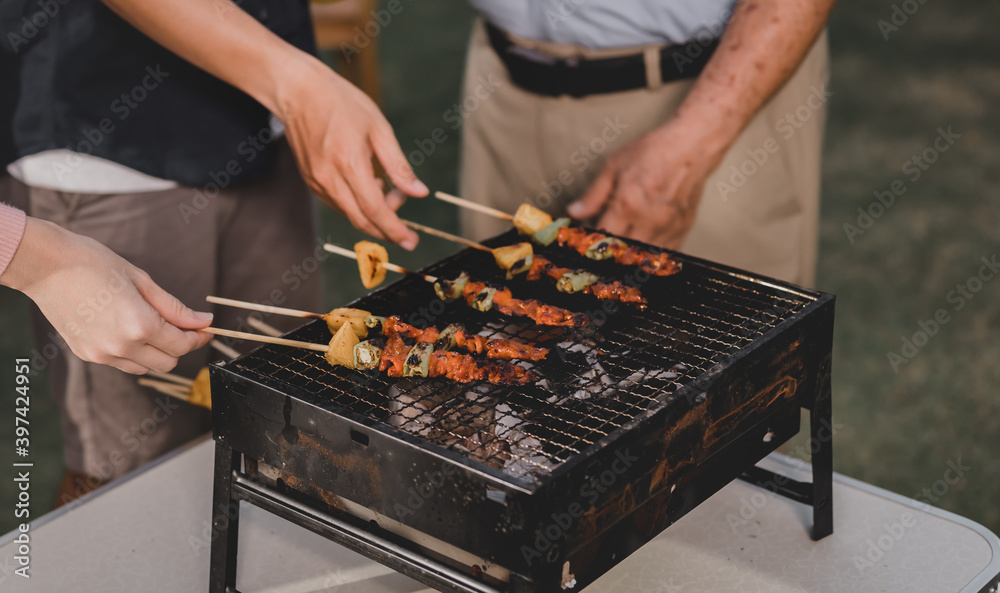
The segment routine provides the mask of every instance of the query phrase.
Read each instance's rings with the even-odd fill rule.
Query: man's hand
[[[682,103],[675,116],[661,127],[625,147],[608,159],[604,168],[584,197],[569,208],[570,216],[587,218],[605,211],[598,225],[611,232],[677,249],[693,225],[705,182],[760,108],[794,72],[821,31],[835,0],[741,0],[734,6],[733,15],[714,54]]]
[[[396,140],[391,127],[373,102],[361,91],[321,63],[310,58],[301,61],[279,85],[278,116],[285,125],[289,141],[298,159],[299,167],[311,189],[327,204],[344,215],[359,229],[371,235],[392,241],[412,250],[418,242],[417,235],[403,224],[394,212],[401,204],[399,191],[389,197],[384,196],[372,165],[372,158],[376,156],[396,188],[408,195],[422,197],[428,195],[428,188],[417,179]]]
[[[583,197],[569,208],[569,214],[575,218],[589,218],[602,213],[596,226],[611,233],[677,250],[692,227],[706,179],[723,159],[729,141],[725,135],[706,133],[706,128],[692,129],[682,118],[676,118],[662,127],[628,144],[606,161],[601,172]]]
[[[142,374],[151,369],[166,372],[174,368],[180,356],[205,345],[213,336],[193,331],[210,325],[213,315],[193,311],[156,285],[146,273],[132,265],[96,241],[67,231],[49,222],[29,218],[23,239],[8,267],[0,278],[0,283],[23,292],[34,301],[77,356],[86,361],[109,365],[129,373]]]
[[[405,194],[422,198],[429,190],[417,179],[404,156],[387,121],[367,96],[312,56],[287,43],[237,6],[232,0],[171,0],[153,3],[146,0],[102,0],[109,8],[148,36],[186,60],[249,94],[282,121],[304,177],[314,192],[329,205],[344,214],[358,228],[377,237],[388,239],[412,250],[419,237],[403,225],[393,210],[399,206],[398,192],[383,197],[376,184],[371,158],[378,158],[393,183]]]

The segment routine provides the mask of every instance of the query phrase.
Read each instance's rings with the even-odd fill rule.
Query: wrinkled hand
[[[142,374],[151,369],[166,372],[174,368],[180,356],[205,345],[213,336],[191,330],[209,326],[212,314],[194,312],[155,284],[148,275],[94,240],[70,232],[50,223],[29,218],[24,237],[12,261],[0,279],[0,283],[23,292],[34,301],[77,356],[86,361],[109,365],[129,373]]]
[[[395,242],[407,249],[413,249],[419,241],[416,233],[406,227],[395,214],[404,196],[424,197],[429,189],[418,180],[402,151],[389,124],[373,101],[357,88],[315,59],[290,67],[288,77],[279,83],[279,118],[284,123],[290,143],[298,159],[300,170],[311,189],[327,204],[347,217],[355,227],[373,236]],[[373,155],[382,164],[389,178],[399,191],[384,195],[378,183],[372,163]]]
[[[680,119],[675,119],[650,133],[633,141],[608,158],[602,170],[583,197],[569,207],[569,214],[577,219],[588,218],[601,214],[597,226],[609,232],[672,249],[679,248],[693,225],[706,180],[722,159],[730,142]]]

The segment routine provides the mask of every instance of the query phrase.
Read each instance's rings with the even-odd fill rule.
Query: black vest
[[[153,176],[196,187],[212,183],[227,185],[248,182],[264,174],[272,161],[268,112],[248,95],[182,60],[135,29],[97,0],[0,0],[0,160],[2,164],[48,149],[63,148],[102,157]],[[307,0],[241,0],[237,5],[291,44],[310,53],[316,53]],[[222,12],[229,5],[218,3]]]

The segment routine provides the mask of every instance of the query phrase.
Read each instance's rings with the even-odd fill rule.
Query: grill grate
[[[488,337],[512,337],[553,348],[546,360],[530,364],[541,380],[532,386],[512,387],[484,383],[456,384],[443,379],[394,379],[377,372],[362,372],[328,366],[320,353],[266,345],[231,363],[237,372],[282,392],[305,391],[313,400],[340,407],[458,453],[499,470],[515,482],[539,480],[642,413],[667,402],[671,395],[813,302],[813,298],[695,264],[686,265],[680,274],[666,278],[638,279],[651,306],[643,312],[626,306],[605,308],[590,296],[560,294],[548,285],[520,280],[504,281],[487,254],[466,250],[426,270],[439,277],[454,277],[465,268],[477,279],[506,283],[521,298],[533,297],[576,311],[585,311],[595,320],[594,329],[575,332],[561,328],[542,328],[522,319],[476,312],[460,304],[437,301],[429,284],[409,276],[353,304],[379,315],[399,314],[407,322],[421,327],[458,322]],[[561,265],[587,267],[606,275],[623,272],[612,264],[590,262],[564,250],[550,250],[545,254]],[[326,342],[331,337],[324,323],[314,322],[290,334],[295,339]]]

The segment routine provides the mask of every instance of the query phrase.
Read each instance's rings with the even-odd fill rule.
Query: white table
[[[976,523],[840,475],[834,475],[835,533],[819,542],[809,540],[809,508],[742,482],[733,482],[586,589],[586,593],[797,592],[852,592],[975,593],[1000,590],[1000,539]],[[13,575],[15,548],[12,533],[0,538],[0,591],[67,592],[189,593],[207,590],[209,567],[208,533],[212,490],[213,442],[204,439],[75,504],[38,519],[31,527],[31,579]],[[365,593],[429,591],[423,585],[257,508],[246,506],[241,510],[238,587],[242,593]],[[801,479],[809,479],[791,459],[775,454],[764,462]]]

